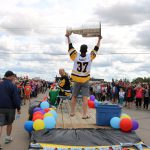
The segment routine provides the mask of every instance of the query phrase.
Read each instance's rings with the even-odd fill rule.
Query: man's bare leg
[[[12,127],[12,123],[11,125],[7,125],[6,132],[8,137],[9,136],[11,135]]]
[[[88,111],[88,100],[87,96],[83,96],[83,114],[82,118],[85,119],[89,118]]]
[[[74,116],[75,114],[76,101],[76,96],[72,96],[71,103],[71,111],[70,116]]]
[[[10,136],[12,131],[12,124],[8,125],[7,124],[6,131],[7,136],[5,138],[5,144],[7,144],[11,142],[12,141],[12,137]]]

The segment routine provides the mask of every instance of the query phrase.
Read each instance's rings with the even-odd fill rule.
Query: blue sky
[[[73,64],[69,58],[67,51],[68,45],[65,37],[66,27],[74,27],[94,25],[101,21],[102,25],[102,35],[103,37],[100,49],[97,56],[92,65],[91,76],[97,78],[103,78],[109,81],[113,78],[121,79],[126,78],[132,79],[138,77],[150,76],[150,53],[150,41],[149,43],[150,35],[150,9],[148,8],[150,4],[150,0],[140,0],[137,4],[137,0],[104,0],[106,1],[100,0],[56,0],[55,1],[49,0],[32,0],[28,1],[24,0],[1,0],[0,10],[0,76],[3,77],[4,72],[8,70],[12,70],[20,76],[28,75],[30,77],[40,77],[46,79],[54,80],[54,78],[58,73],[59,68],[64,68],[70,75]],[[79,35],[72,34],[71,39],[75,48],[78,50],[81,44],[87,44],[90,51],[95,45],[97,41],[97,38],[84,38]],[[129,53],[127,54],[119,54],[121,53]]]

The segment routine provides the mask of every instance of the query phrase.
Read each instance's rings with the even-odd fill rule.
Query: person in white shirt
[[[123,105],[125,93],[122,88],[120,88],[119,95],[119,99],[118,103],[121,105]]]

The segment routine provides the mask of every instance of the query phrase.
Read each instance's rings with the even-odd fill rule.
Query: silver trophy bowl
[[[90,26],[92,27],[87,27],[83,26],[78,28],[72,28],[70,27],[66,29],[66,33],[70,34],[71,36],[72,32],[74,34],[78,34],[83,36],[81,37],[96,37],[101,36],[101,23],[98,23],[100,24],[96,27],[94,27]]]

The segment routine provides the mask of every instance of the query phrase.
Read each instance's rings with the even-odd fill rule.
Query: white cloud
[[[102,6],[97,6],[97,8],[95,12],[97,15],[102,17],[105,22],[108,22],[108,24],[112,24],[127,25],[140,23],[146,20],[149,20],[150,14],[150,8],[149,10],[150,1],[148,0],[142,0],[139,2],[131,0],[132,1],[120,1],[108,7],[109,6],[100,7]]]
[[[143,0],[137,3],[135,0],[129,0],[122,2],[118,0],[111,1],[109,0],[92,0],[94,1],[86,0],[69,0],[71,1],[63,0],[58,0],[54,1],[48,0],[32,0],[28,1],[24,0],[0,0],[1,3],[0,8],[0,62],[0,74],[2,77],[6,70],[14,70],[19,75],[39,76],[43,78],[53,80],[57,73],[58,76],[58,68],[64,68],[70,74],[73,64],[73,63],[69,58],[67,51],[68,47],[65,36],[66,26],[74,27],[98,23],[101,19],[102,23],[102,35],[103,37],[100,50],[99,50],[98,54],[103,54],[97,56],[93,63],[91,71],[91,77],[102,78],[109,80],[113,78],[124,78],[126,77],[130,79],[140,76],[148,76],[150,73],[149,67],[150,63],[149,64],[150,55],[139,54],[123,55],[114,53],[128,53],[149,52],[150,45],[149,44],[150,33],[149,30],[150,14],[148,6],[149,2],[148,0]],[[72,35],[71,39],[75,48],[79,50],[81,44],[87,44],[89,51],[94,47],[97,41],[97,38],[84,38],[79,35]]]

